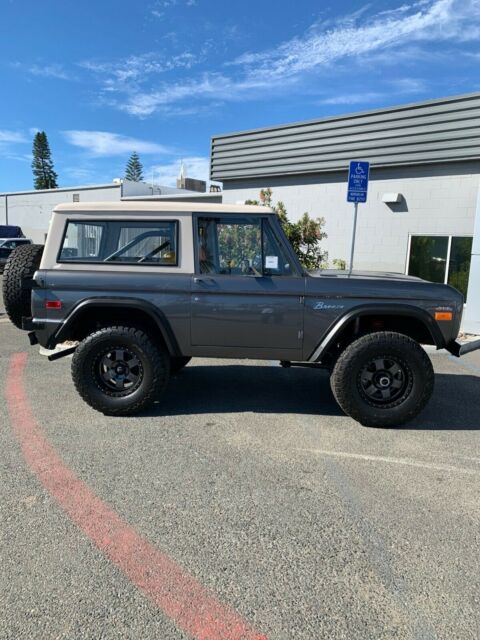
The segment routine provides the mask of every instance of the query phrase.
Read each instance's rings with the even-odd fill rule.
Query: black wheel
[[[75,386],[80,395],[91,407],[108,415],[132,415],[145,409],[161,396],[168,382],[170,371],[170,357],[165,348],[154,341],[144,331],[130,327],[114,326],[100,329],[83,340],[75,351],[72,361],[72,375]]]
[[[39,267],[44,248],[44,245],[35,245],[22,245],[13,250],[8,258],[4,268],[3,277],[3,297],[5,309],[9,318],[14,325],[21,329],[21,320],[23,316],[27,317],[31,316],[31,290],[22,288],[22,278],[31,278]]]
[[[191,357],[181,356],[183,357],[175,357],[171,358],[170,370],[172,375],[176,374],[180,371],[191,361]]]
[[[419,344],[405,335],[391,332],[377,332],[359,338],[347,346],[340,355],[334,367],[331,377],[331,388],[338,403],[345,413],[365,426],[380,427],[398,426],[414,418],[425,406],[432,395],[434,384],[434,371],[429,357]]]

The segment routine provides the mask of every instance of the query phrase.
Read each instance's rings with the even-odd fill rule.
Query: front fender
[[[335,341],[340,333],[351,320],[365,316],[372,315],[397,316],[412,317],[422,322],[429,332],[436,347],[439,349],[446,347],[446,341],[435,320],[427,311],[412,305],[404,304],[367,304],[356,307],[350,309],[339,318],[330,326],[325,335],[310,355],[308,361],[313,362],[317,362],[321,357]]]

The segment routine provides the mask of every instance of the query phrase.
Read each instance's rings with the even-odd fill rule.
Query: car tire
[[[165,347],[154,340],[145,332],[134,327],[114,326],[100,329],[83,340],[75,351],[72,361],[72,376],[76,389],[85,402],[95,409],[107,415],[124,416],[133,415],[147,408],[164,393],[170,374],[170,357]]]
[[[405,335],[392,332],[376,332],[361,337],[349,344],[337,359],[330,379],[333,394],[342,410],[363,425],[371,427],[393,427],[398,426],[414,418],[426,405],[432,394],[434,386],[434,373],[431,361],[422,347],[415,341]]]
[[[8,316],[12,323],[18,328],[22,329],[22,317],[31,317],[31,290],[23,287],[23,278],[32,278],[35,272],[39,268],[44,249],[43,245],[28,244],[20,246],[13,250],[6,262],[3,273],[3,297],[5,309]]]
[[[172,357],[170,367],[171,374],[174,375],[178,373],[191,361],[191,357],[181,356],[183,357]]]

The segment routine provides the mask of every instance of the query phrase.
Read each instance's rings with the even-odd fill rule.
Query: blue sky
[[[122,176],[130,151],[138,151],[149,179],[153,171],[156,182],[173,184],[182,157],[191,176],[207,178],[210,136],[220,133],[471,92],[480,89],[480,0],[379,0],[363,3],[350,0],[314,1],[243,0],[239,3],[213,0],[100,0],[81,3],[63,0],[1,0],[0,17],[0,192],[32,188],[30,160],[32,136],[39,129],[47,131],[60,186],[107,182]]]

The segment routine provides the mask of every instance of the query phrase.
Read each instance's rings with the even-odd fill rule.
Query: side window
[[[105,261],[164,265],[177,265],[176,228],[176,222],[144,223],[136,223],[119,226],[115,251],[105,257]]]
[[[200,273],[205,274],[270,276],[277,275],[292,275],[294,272],[284,249],[274,234],[268,221],[263,218],[230,216],[223,218],[198,218],[198,260]]]
[[[290,261],[283,247],[275,236],[268,222],[264,220],[263,229],[263,249],[264,271],[264,275],[293,275],[294,272],[290,263]]]
[[[198,225],[198,257],[200,272],[204,274],[245,275],[262,275],[262,267],[261,218],[241,218],[230,216],[226,218],[199,218]]]
[[[69,222],[66,231],[59,259],[62,261],[98,261],[100,258],[100,250],[104,228],[104,224],[93,224],[81,222]]]
[[[67,227],[59,259],[63,262],[105,262],[129,264],[152,264],[160,266],[174,266],[178,265],[177,256],[177,237],[178,223],[174,221],[164,221],[152,222],[148,221],[130,222],[116,220],[87,223],[82,221],[69,221]]]

